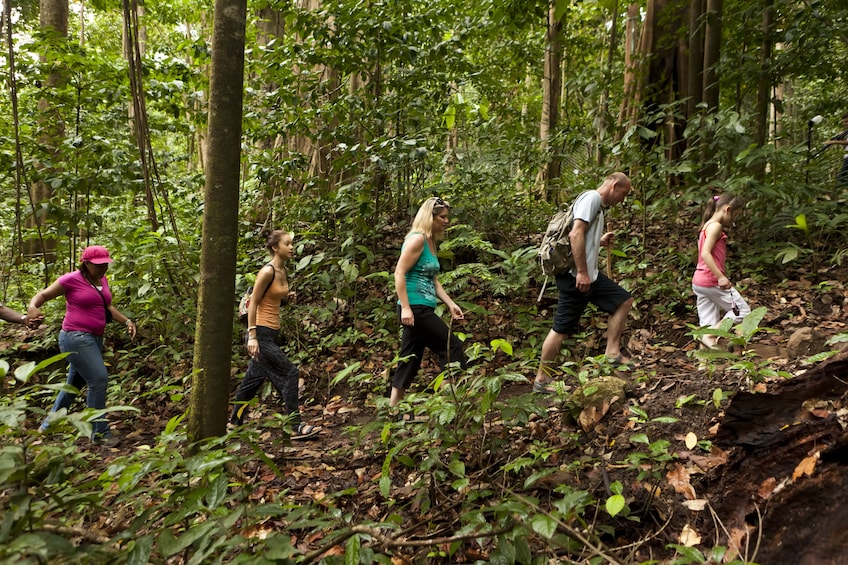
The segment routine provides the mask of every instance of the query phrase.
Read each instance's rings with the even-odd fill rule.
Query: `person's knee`
[[[632,308],[633,302],[633,296],[629,297],[623,302],[618,306],[617,311],[621,312],[624,311],[628,311]]]

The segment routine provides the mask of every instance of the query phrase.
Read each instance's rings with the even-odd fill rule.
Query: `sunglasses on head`
[[[434,204],[434,208],[437,207],[449,208],[450,206],[440,197],[435,197]]]

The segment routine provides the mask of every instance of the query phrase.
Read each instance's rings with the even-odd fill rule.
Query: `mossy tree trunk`
[[[208,147],[202,235],[202,244],[192,393],[190,403],[189,432],[192,439],[197,440],[225,433],[229,391],[235,287],[235,266],[238,236],[239,183],[243,93],[246,10],[246,0],[216,0],[215,4],[208,120]]]

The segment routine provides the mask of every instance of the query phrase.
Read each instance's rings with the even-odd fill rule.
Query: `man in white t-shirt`
[[[533,386],[534,393],[550,393],[554,390],[551,385],[554,363],[566,336],[578,332],[580,319],[587,305],[591,302],[603,311],[610,314],[607,331],[606,356],[613,365],[621,365],[628,361],[621,355],[620,344],[621,335],[633,301],[631,294],[598,270],[598,257],[601,246],[608,247],[613,244],[614,234],[610,232],[604,233],[604,208],[620,204],[631,190],[631,182],[624,173],[617,172],[606,177],[598,189],[584,192],[574,202],[574,225],[569,235],[575,265],[570,272],[557,275],[556,281],[559,292],[558,303],[553,325],[542,346],[541,360]]]

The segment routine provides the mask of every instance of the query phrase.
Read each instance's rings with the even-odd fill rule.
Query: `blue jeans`
[[[103,338],[87,332],[61,330],[59,336],[60,351],[64,353],[72,353],[67,358],[69,362],[69,369],[66,383],[80,390],[87,385],[86,406],[93,409],[104,409],[106,405],[106,393],[108,382],[108,373],[102,356]],[[61,390],[52,408],[51,413],[64,409],[68,410],[76,397],[76,394]],[[93,422],[93,437],[107,437],[111,435],[108,423],[104,415]],[[42,431],[49,425],[50,414],[41,426]]]

